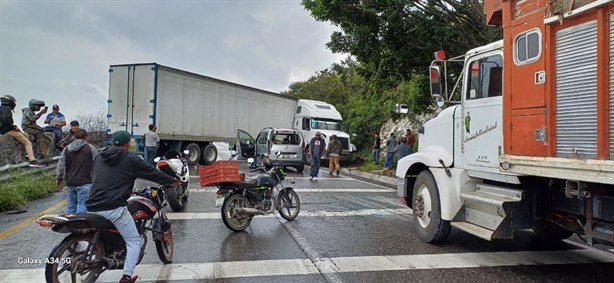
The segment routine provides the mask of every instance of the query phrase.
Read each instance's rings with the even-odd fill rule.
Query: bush
[[[0,211],[4,211],[18,208],[25,205],[29,201],[48,195],[49,193],[59,191],[55,187],[55,178],[49,173],[45,173],[29,174],[26,170],[20,169],[9,172],[10,176],[11,176],[9,180],[2,181],[2,186],[0,189]]]

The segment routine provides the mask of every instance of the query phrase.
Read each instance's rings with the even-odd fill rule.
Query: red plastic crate
[[[237,182],[241,181],[241,177],[239,174],[239,170],[238,161],[235,160],[231,161],[219,161],[211,165],[205,166],[200,166],[199,169],[200,187],[210,186],[225,182]]]

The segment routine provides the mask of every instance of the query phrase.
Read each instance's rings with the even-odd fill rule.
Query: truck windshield
[[[337,120],[317,119],[312,119],[311,122],[311,128],[313,129],[332,130],[341,131],[341,121]]]

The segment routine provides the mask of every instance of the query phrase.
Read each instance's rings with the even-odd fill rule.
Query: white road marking
[[[316,188],[294,188],[294,191],[299,192],[307,193],[311,192],[316,193],[392,193],[397,191],[387,188],[381,189],[366,189],[344,188],[332,188],[328,189]],[[189,189],[191,193],[206,193],[211,192],[215,193],[218,189],[214,187],[205,187],[201,189]]]
[[[398,209],[366,209],[350,211],[302,211],[299,213],[299,217],[341,217],[364,216],[370,216],[377,215],[381,216],[394,215],[411,215],[412,213],[411,209],[405,208]],[[185,213],[167,213],[167,217],[172,220],[202,220],[221,219],[220,212]],[[275,217],[273,214],[258,216],[256,217]]]
[[[261,260],[253,261],[219,262],[168,264],[142,264],[137,266],[135,273],[139,275],[141,280],[196,280],[226,278],[238,278],[255,277],[330,274],[361,272],[369,272],[442,269],[517,266],[527,266],[573,264],[602,263],[614,263],[614,257],[608,256],[591,249],[581,250],[547,251],[490,252],[478,253],[423,254],[413,255],[369,256],[352,257],[319,258],[315,260],[320,270],[308,259]],[[16,269],[0,270],[0,277],[7,282],[18,282],[22,283],[39,282],[44,279],[44,268],[35,269]],[[103,273],[97,282],[116,282],[121,275],[121,270],[114,270]],[[320,264],[324,262],[329,264]]]

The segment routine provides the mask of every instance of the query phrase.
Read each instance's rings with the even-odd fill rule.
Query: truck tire
[[[213,144],[207,144],[202,147],[202,152],[201,150],[202,155],[202,159],[201,160],[203,165],[210,165],[214,163],[217,159],[218,152],[216,146]]]
[[[441,219],[441,209],[438,189],[437,184],[431,172],[427,170],[421,172],[417,177],[412,196],[414,225],[418,236],[425,242],[433,244],[439,244],[444,242],[449,235],[451,228],[450,222],[445,220]]]
[[[300,166],[296,166],[296,169],[297,173],[303,173],[304,169],[305,166],[303,165],[298,165]]]
[[[199,146],[195,143],[189,143],[185,148],[185,150],[189,150],[189,153],[186,159],[187,159],[189,165],[195,165],[200,161],[201,155],[201,150]]]

